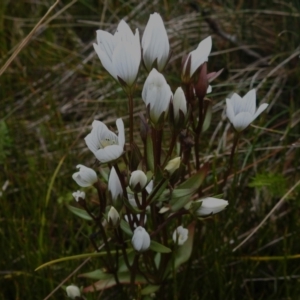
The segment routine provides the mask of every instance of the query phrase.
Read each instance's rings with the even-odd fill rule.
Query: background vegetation
[[[30,41],[0,78],[0,187],[1,191],[0,228],[0,299],[43,299],[79,266],[82,261],[69,261],[35,272],[34,269],[43,263],[56,258],[93,251],[88,237],[94,229],[68,211],[65,204],[73,201],[71,193],[78,188],[71,177],[78,162],[92,166],[95,160],[82,142],[93,119],[99,119],[109,124],[114,122],[116,115],[122,115],[126,123],[126,99],[118,86],[114,85],[102,66],[92,47],[96,30],[100,28],[113,32],[122,17],[134,28],[138,27],[142,32],[150,13],[157,11],[163,16],[174,53],[165,73],[173,90],[179,85],[181,56],[194,48],[202,38],[213,35],[213,50],[208,66],[210,72],[225,68],[222,74],[213,84],[214,115],[211,126],[202,142],[201,154],[204,161],[209,161],[211,169],[204,186],[204,195],[213,195],[218,191],[218,175],[228,160],[233,134],[224,112],[224,98],[233,91],[243,94],[253,87],[258,88],[258,101],[270,103],[268,109],[243,136],[235,164],[238,174],[228,182],[226,197],[230,202],[229,208],[198,228],[193,258],[187,268],[181,269],[176,278],[177,292],[173,290],[174,284],[165,287],[159,298],[163,299],[299,299],[300,289],[300,245],[298,238],[300,227],[299,211],[300,203],[298,187],[288,193],[289,189],[299,180],[300,94],[299,42],[300,14],[300,1],[270,1],[219,0],[189,2],[169,0],[159,1],[126,1],[66,0],[59,3],[44,24],[39,28]],[[4,64],[12,53],[54,2],[49,0],[5,1],[0,2],[0,65]],[[286,199],[252,238],[236,251],[232,251],[263,219],[285,194]],[[67,280],[66,284],[86,285],[92,282],[78,278],[76,274],[90,271],[100,264],[94,258]],[[144,111],[140,95],[145,73],[141,73],[138,83],[135,112]],[[101,294],[88,295],[88,299],[118,299],[113,290]],[[66,299],[64,289],[59,289],[50,299]]]

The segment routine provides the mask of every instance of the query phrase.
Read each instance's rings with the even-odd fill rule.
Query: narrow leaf
[[[73,213],[83,219],[86,220],[90,221],[93,220],[91,216],[84,210],[79,208],[77,208],[73,206],[67,205],[67,208]]]
[[[171,249],[155,241],[151,240],[150,249],[154,251],[154,252],[163,253],[170,253],[171,251]]]

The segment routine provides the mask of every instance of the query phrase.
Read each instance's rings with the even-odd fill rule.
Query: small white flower
[[[185,116],[187,112],[187,103],[184,92],[183,91],[181,87],[178,87],[176,91],[175,92],[173,99],[173,105],[174,117],[177,122],[179,119],[179,112],[180,110],[183,114]]]
[[[227,108],[226,113],[228,118],[236,130],[240,132],[250,125],[268,106],[268,104],[263,104],[256,110],[256,93],[255,89],[251,89],[242,99],[238,94],[234,93],[231,97],[226,99]]]
[[[150,238],[149,234],[147,232],[143,227],[139,226],[134,230],[134,233],[131,241],[134,249],[137,251],[143,251],[147,250],[150,246],[151,241]]]
[[[108,189],[111,193],[113,201],[114,200],[116,200],[123,195],[123,189],[120,181],[116,171],[114,167],[112,167],[111,170],[109,177],[108,184]]]
[[[79,169],[79,172],[74,173],[72,176],[72,177],[76,182],[79,186],[83,187],[87,187],[92,185],[99,180],[98,179],[96,172],[93,169],[86,167],[83,165],[78,165],[75,167]]]
[[[151,14],[144,32],[142,40],[143,58],[144,63],[147,70],[151,71],[152,67],[156,67],[160,72],[164,69],[169,57],[170,49],[169,42],[166,30],[161,17],[158,13],[153,13],[155,14]],[[154,65],[155,61],[157,63]]]
[[[161,74],[154,68],[149,74],[144,84],[142,95],[143,100],[148,108],[150,105],[150,120],[155,124],[157,124],[162,114],[165,113],[165,119],[167,115],[170,102],[173,95],[169,85],[167,83],[163,75]]]
[[[182,71],[182,78],[187,78],[188,81],[192,76],[193,76],[195,72],[204,62],[208,61],[208,57],[211,51],[212,45],[212,41],[211,36],[209,36],[199,43],[198,48],[189,53],[184,63]],[[189,73],[188,74],[187,65],[189,60],[191,60]]]
[[[76,201],[78,202],[80,198],[84,200],[85,198],[85,192],[81,191],[78,190],[77,192],[73,192],[72,194]]]
[[[181,161],[181,157],[177,157],[169,161],[164,169],[166,171],[171,175],[179,168]]]
[[[108,221],[111,225],[116,226],[118,225],[120,220],[120,216],[117,210],[112,206],[111,207],[108,213]]]
[[[72,299],[75,299],[77,297],[81,297],[81,295],[80,291],[78,287],[74,285],[71,285],[66,287],[67,296]]]
[[[102,30],[97,30],[97,44],[93,44],[95,50],[104,67],[116,80],[120,82],[119,78],[125,82],[129,87],[135,82],[138,72],[141,59],[141,49],[138,30],[137,28],[134,35],[126,22],[123,19],[119,24],[116,32],[114,35]]]
[[[202,202],[201,207],[197,210],[196,214],[199,216],[204,216],[212,214],[215,214],[225,209],[228,204],[228,201],[222,199],[212,198],[214,197],[209,197],[207,198],[198,200],[195,202]]]
[[[125,141],[124,124],[122,119],[117,119],[116,123],[118,130],[118,136],[114,133],[108,129],[106,125],[100,121],[94,120],[92,124],[92,129],[91,133],[86,136],[85,139],[86,144],[88,147],[94,154],[99,161],[103,163],[112,161],[120,157],[123,153]]]
[[[130,179],[129,184],[132,190],[136,190],[139,191],[143,189],[146,186],[147,182],[147,177],[144,172],[140,170],[136,170],[131,173],[131,175]]]
[[[186,241],[188,238],[188,229],[184,228],[181,226],[180,226],[176,228],[176,229],[173,233],[173,241],[179,245],[183,245]]]

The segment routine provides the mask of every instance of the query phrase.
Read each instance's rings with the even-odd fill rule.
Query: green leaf
[[[150,249],[154,251],[154,252],[163,253],[170,253],[171,251],[171,249],[155,241],[151,240]]]
[[[85,273],[78,275],[78,277],[82,277],[91,279],[100,280],[109,279],[111,276],[111,274],[103,272],[102,270],[98,269],[87,273]]]
[[[148,285],[148,286],[141,290],[141,294],[143,295],[147,295],[153,293],[154,293],[159,290],[160,286],[158,285]]]
[[[90,220],[94,220],[92,218],[85,210],[78,208],[68,205],[66,205],[69,210],[76,215],[85,220],[92,221]]]
[[[161,201],[159,199],[163,192],[166,192],[166,188],[168,184],[168,180],[164,178],[162,178],[162,179],[154,188],[148,197],[147,201],[149,201],[149,199],[151,199],[150,203],[151,203],[157,200]]]
[[[189,189],[195,191],[200,187],[208,171],[208,164],[205,164],[198,172],[193,175],[188,179],[184,182],[177,186],[176,189]]]
[[[123,231],[128,235],[132,237],[133,235],[133,233],[129,225],[126,221],[122,219],[120,222],[120,226]]]
[[[100,280],[85,288],[83,290],[84,293],[98,291],[110,288],[116,285],[116,282],[112,274],[109,274],[110,276],[111,277],[103,280]],[[117,273],[119,281],[122,284],[130,284],[131,282],[131,274],[128,272]],[[138,274],[135,277],[135,284],[137,285],[146,284],[147,282],[145,278]]]

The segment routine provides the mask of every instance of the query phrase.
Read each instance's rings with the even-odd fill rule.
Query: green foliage
[[[252,179],[248,186],[250,187],[254,187],[260,190],[264,188],[266,188],[273,198],[274,197],[281,197],[286,193],[287,189],[287,179],[282,174],[270,173],[262,173],[260,174],[256,174],[256,176],[252,178]]]

